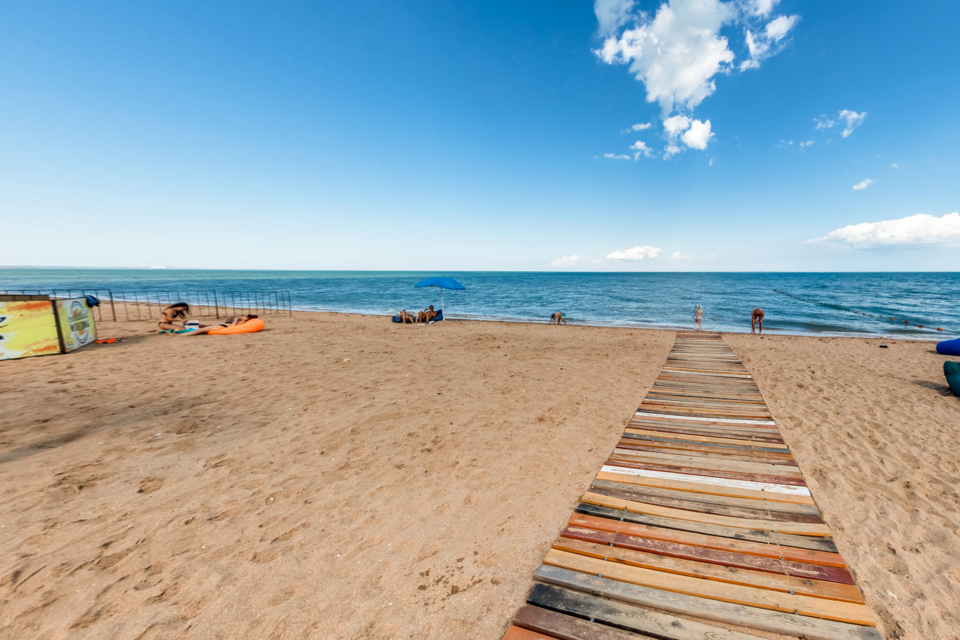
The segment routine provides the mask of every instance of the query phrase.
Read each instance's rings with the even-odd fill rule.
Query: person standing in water
[[[704,313],[701,306],[698,305],[694,313],[693,317],[695,324],[695,331],[702,331],[702,322],[704,317]]]
[[[764,315],[764,311],[760,307],[756,307],[752,310],[751,319],[751,333],[758,333],[762,335],[762,327]],[[757,325],[759,325],[759,331],[757,331]]]

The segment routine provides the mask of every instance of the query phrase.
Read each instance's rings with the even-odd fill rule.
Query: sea
[[[775,334],[892,337],[914,339],[945,339],[960,336],[960,273],[584,273],[495,272],[305,271],[229,271],[225,270],[0,268],[0,290],[109,290],[119,294],[144,293],[171,295],[205,291],[285,291],[294,309],[384,315],[441,305],[441,292],[435,288],[414,288],[421,280],[443,274],[463,283],[465,290],[443,291],[443,304],[447,317],[490,321],[547,322],[551,314],[561,310],[569,323],[613,327],[692,328],[694,308],[701,304],[705,315],[703,329],[730,332],[750,332],[751,309],[760,307],[765,311],[764,332]]]

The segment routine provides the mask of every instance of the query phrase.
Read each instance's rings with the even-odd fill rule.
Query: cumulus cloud
[[[658,257],[662,252],[662,248],[645,245],[643,246],[636,246],[629,249],[612,252],[606,256],[607,259],[614,260],[637,261],[645,259],[652,259]]]
[[[629,160],[631,156],[624,154],[619,154],[619,155],[611,153],[605,153],[603,157],[608,159]]]
[[[701,150],[705,150],[709,141],[714,135],[711,131],[711,124],[709,120],[702,122],[699,120],[694,120],[691,124],[689,129],[680,138],[687,147]]]
[[[808,147],[814,144],[816,142],[812,140],[808,140],[810,141],[804,141],[800,142],[799,146],[802,148]]]
[[[890,167],[891,169],[895,169],[898,168],[898,164],[896,163],[891,163]]]
[[[750,14],[761,18],[767,16],[779,2],[779,0],[751,0],[746,3],[746,11]]]
[[[871,179],[866,179],[854,185],[853,185],[852,189],[856,191],[866,189],[868,185],[874,181]]]
[[[841,133],[842,137],[846,138],[852,133],[854,128],[862,123],[868,113],[865,111],[859,114],[854,111],[846,110],[842,110],[839,114],[839,118],[845,121],[845,126]]]
[[[728,69],[735,56],[728,46],[728,39],[719,35],[721,27],[736,20],[738,15],[735,5],[717,0],[669,0],[659,6],[653,18],[643,13],[634,14],[619,23],[620,27],[631,20],[634,26],[619,33],[619,26],[604,41],[602,48],[594,53],[607,64],[628,64],[631,72],[646,86],[647,102],[658,102],[666,116],[678,105],[691,110],[715,91],[714,75]],[[607,0],[596,0],[595,11],[603,33],[603,25],[611,25]]]
[[[838,229],[821,238],[814,239],[808,242],[838,241],[857,246],[923,244],[949,244],[960,243],[960,213],[955,212],[938,217],[927,214],[918,214],[899,219],[852,225]]]
[[[647,129],[651,127],[653,125],[652,124],[648,122],[646,123],[639,124],[635,124],[630,128],[634,131],[639,131]]]
[[[782,41],[799,20],[799,15],[780,16],[770,21],[760,30],[755,33],[747,28],[745,37],[749,54],[749,58],[740,64],[740,71],[759,68],[762,61],[779,52],[783,45]]]
[[[564,256],[558,259],[551,262],[551,266],[556,267],[569,267],[575,265],[583,259],[576,254],[569,256]]]
[[[675,260],[688,259],[688,256],[686,256],[682,255],[680,251],[675,251],[670,257],[671,260]]]
[[[635,151],[634,158],[636,161],[642,155],[649,158],[652,158],[654,154],[652,149],[643,142],[638,140],[635,144],[630,146],[630,149]]]
[[[820,130],[832,128],[837,123],[831,119],[825,114],[818,118],[813,119],[816,124],[815,127],[816,130]]]

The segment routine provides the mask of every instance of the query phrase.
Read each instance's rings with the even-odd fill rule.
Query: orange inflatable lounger
[[[208,332],[208,335],[229,335],[251,333],[258,332],[265,328],[265,322],[259,318],[255,318],[238,325],[217,328]]]

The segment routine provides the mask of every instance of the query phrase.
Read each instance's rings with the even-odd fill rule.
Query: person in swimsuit
[[[162,313],[158,325],[159,331],[180,331],[185,329],[184,324],[178,324],[176,320],[185,320],[190,312],[189,304],[183,302],[179,302],[165,308]]]
[[[414,324],[416,323],[416,319],[413,314],[409,313],[405,310],[402,310],[399,315],[401,322],[405,324],[409,322],[409,323]]]
[[[189,336],[206,334],[215,329],[240,325],[252,319],[258,318],[257,315],[250,314],[241,316],[221,324],[205,326],[197,329],[180,333],[180,335]]]
[[[764,315],[764,311],[760,307],[756,307],[752,310],[751,319],[751,333],[757,333],[762,334],[762,326]],[[759,331],[755,331],[755,330],[759,324]]]
[[[704,313],[701,306],[698,305],[694,313],[693,318],[695,322],[695,331],[702,331],[702,322],[704,317]]]
[[[561,321],[565,325],[567,324],[564,316],[566,315],[562,312],[556,312],[551,315],[551,319],[550,324],[554,324],[560,325]]]
[[[425,309],[419,312],[417,317],[417,321],[426,324],[433,320],[437,315],[432,304],[428,309]]]

